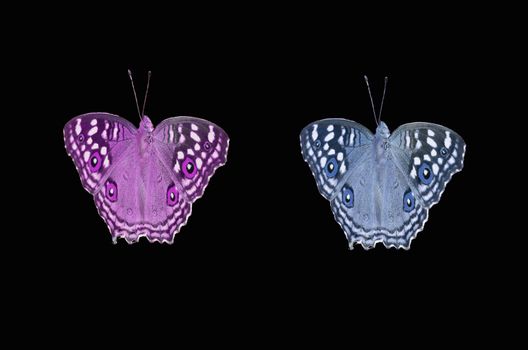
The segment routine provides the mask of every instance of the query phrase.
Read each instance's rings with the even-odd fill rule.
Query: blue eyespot
[[[415,199],[410,189],[409,189],[404,193],[403,200],[403,209],[405,212],[409,212],[413,210],[415,206]]]
[[[352,208],[354,205],[354,193],[352,188],[347,187],[343,187],[342,194],[342,201],[344,205],[348,208]]]
[[[325,172],[328,177],[334,177],[337,175],[338,169],[337,162],[335,158],[330,158],[326,163],[325,168]]]
[[[440,151],[441,156],[445,158],[446,157],[447,157],[449,152],[448,152],[447,148],[443,147],[442,147]]]
[[[419,168],[418,171],[418,175],[420,180],[423,184],[427,185],[431,183],[433,179],[433,175],[431,167],[428,162],[423,162]]]
[[[316,140],[314,143],[315,148],[317,149],[321,147],[321,142],[320,140]]]

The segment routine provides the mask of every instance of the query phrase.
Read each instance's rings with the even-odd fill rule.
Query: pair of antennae
[[[137,110],[141,121],[144,115],[145,107],[148,93],[150,80],[151,76],[151,71],[148,71],[148,77],[146,90],[145,94],[142,108],[141,113],[139,107],[138,100],[135,88],[131,71],[129,68],[128,73],[129,77],[131,81],[132,86],[136,104]]]
[[[383,106],[386,89],[388,80],[388,79],[387,75],[384,80],[384,88],[379,113],[376,117],[376,113],[370,88],[368,79],[366,75],[364,77],[365,79],[369,94],[372,108],[376,123],[377,127],[381,121],[381,114]]]
[[[386,90],[388,79],[387,75],[384,80],[384,88],[380,108],[379,114],[377,116],[373,100],[369,83],[368,78],[365,74],[364,77],[368,90],[375,121],[378,126],[381,121],[381,116]],[[148,71],[148,76],[147,85],[141,112],[140,113],[139,105],[135,88],[131,71],[129,68],[128,72],[129,78],[130,78],[135,100],[138,113],[141,121],[144,115],[145,108],[149,87],[151,75],[151,71]]]

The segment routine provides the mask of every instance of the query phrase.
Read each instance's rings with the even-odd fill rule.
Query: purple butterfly
[[[218,126],[206,120],[192,117],[176,117],[165,119],[156,128],[149,118],[142,112],[140,116],[141,121],[138,129],[130,122],[118,116],[107,113],[89,113],[78,116],[69,121],[64,128],[64,140],[67,153],[73,160],[84,188],[93,195],[99,213],[107,225],[115,243],[118,237],[122,237],[129,243],[133,243],[144,236],[151,242],[163,242],[172,243],[175,235],[187,221],[191,213],[192,203],[202,196],[210,178],[218,168],[226,163],[229,139],[226,133]]]

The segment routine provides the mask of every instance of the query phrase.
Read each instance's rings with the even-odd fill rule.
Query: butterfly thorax
[[[151,133],[154,129],[153,123],[151,121],[148,116],[144,115],[140,123],[140,131],[145,131]]]
[[[386,124],[382,121],[381,121],[376,129],[376,137],[380,136],[380,137],[388,139],[390,135],[390,131]]]
[[[375,149],[375,155],[377,164],[381,166],[388,160],[391,159],[391,155],[390,144],[389,140],[390,132],[387,126],[384,122],[380,122],[376,130],[375,138],[374,139],[373,146]]]
[[[146,115],[142,118],[138,132],[138,142],[140,154],[143,157],[153,152],[152,146],[153,142],[153,138],[152,133],[154,131],[154,127],[150,119]]]

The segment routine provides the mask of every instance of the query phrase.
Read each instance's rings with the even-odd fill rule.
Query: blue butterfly
[[[411,242],[423,228],[428,216],[429,209],[439,201],[446,185],[454,174],[462,170],[466,144],[460,135],[446,127],[430,123],[417,122],[402,125],[391,134],[386,124],[380,120],[387,81],[386,77],[380,111],[377,118],[367,77],[365,77],[377,126],[374,136],[365,126],[351,120],[335,118],[316,121],[305,127],[300,134],[302,156],[308,164],[315,178],[319,192],[329,201],[336,220],[342,227],[349,242],[350,250],[358,242],[367,250],[381,242],[388,248],[392,247],[409,249]]]

